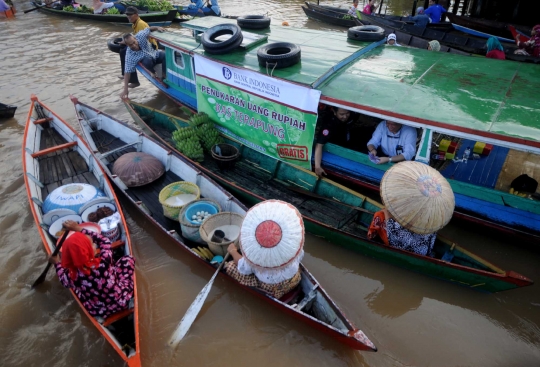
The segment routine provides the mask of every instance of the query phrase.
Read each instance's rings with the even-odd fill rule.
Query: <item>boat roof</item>
[[[515,148],[540,153],[540,101],[535,92],[540,90],[540,69],[537,65],[436,52],[412,48],[383,45],[376,47],[370,43],[347,40],[347,33],[288,27],[271,24],[270,29],[250,32],[269,36],[267,42],[293,42],[301,47],[302,58],[300,63],[284,69],[268,70],[268,74],[292,82],[316,88],[322,92],[322,102],[414,126],[430,127],[435,130]],[[166,44],[228,64],[266,74],[266,68],[259,66],[257,58],[257,46],[223,55],[207,55],[195,38],[182,36],[172,33],[153,34]],[[184,27],[202,31],[219,24],[236,22],[236,20],[213,17],[205,17],[182,23]]]

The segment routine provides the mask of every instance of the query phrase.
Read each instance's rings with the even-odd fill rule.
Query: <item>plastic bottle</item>
[[[432,157],[432,159],[437,160],[446,160],[445,154],[434,154],[430,157]]]
[[[467,162],[468,159],[470,155],[471,149],[470,151],[470,147],[467,147],[464,153],[463,152],[462,160],[463,162]]]

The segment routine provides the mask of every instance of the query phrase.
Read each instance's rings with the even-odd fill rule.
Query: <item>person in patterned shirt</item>
[[[128,308],[134,293],[134,283],[133,278],[135,270],[135,259],[128,255],[122,257],[115,262],[113,258],[110,240],[100,234],[83,228],[74,221],[68,220],[63,224],[66,229],[75,232],[66,239],[62,248],[62,256],[60,261],[59,256],[51,256],[48,261],[55,265],[57,274],[64,287],[69,288],[74,292],[90,315],[104,319],[113,314]]]
[[[160,27],[153,26],[143,29],[134,35],[129,33],[123,36],[123,40],[127,47],[124,74],[124,89],[120,95],[121,99],[128,98],[128,87],[131,73],[136,72],[136,66],[140,61],[145,68],[149,70],[153,78],[157,78],[154,72],[155,65],[161,63],[162,67],[162,72],[163,78],[166,74],[166,61],[165,52],[161,50],[155,50],[152,46],[148,39],[150,32],[156,31],[163,32],[166,30]]]

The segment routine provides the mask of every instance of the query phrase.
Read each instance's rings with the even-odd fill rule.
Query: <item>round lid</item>
[[[80,207],[87,203],[89,201],[99,197],[103,197],[107,196],[103,192],[92,185],[81,183],[70,183],[57,188],[50,193],[46,198],[43,204],[42,210],[45,214],[54,209],[70,209],[78,213]]]
[[[444,227],[451,219],[455,205],[455,200],[453,192],[449,183],[438,171],[425,164],[417,162],[406,161],[396,164],[387,171],[381,180],[380,189],[382,201],[389,212],[400,225],[418,234],[426,234],[433,233]]]
[[[117,159],[113,166],[112,172],[122,180],[127,187],[136,187],[145,185],[150,183],[162,176],[165,171],[164,165],[155,157],[149,154],[141,152],[130,152]]]
[[[286,265],[296,258],[300,253],[303,247],[304,241],[304,225],[302,217],[298,210],[292,204],[277,200],[267,200],[252,207],[247,213],[242,224],[240,235],[240,247],[245,258],[251,265],[267,268],[278,268]]]

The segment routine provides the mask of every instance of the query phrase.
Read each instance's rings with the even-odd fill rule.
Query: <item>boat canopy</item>
[[[321,102],[417,127],[425,127],[457,136],[522,150],[540,153],[540,100],[536,94],[540,87],[540,73],[537,65],[467,56],[403,47],[388,46],[347,40],[347,33],[295,28],[273,25],[269,29],[249,32],[268,35],[268,42],[293,42],[301,47],[302,58],[300,63],[284,69],[268,70],[257,63],[257,46],[223,55],[207,55],[196,38],[172,33],[153,34],[163,43],[177,49],[200,54],[211,59],[318,89],[322,92]],[[184,27],[202,31],[218,24],[235,22],[235,20],[212,17],[206,17],[183,23]]]

